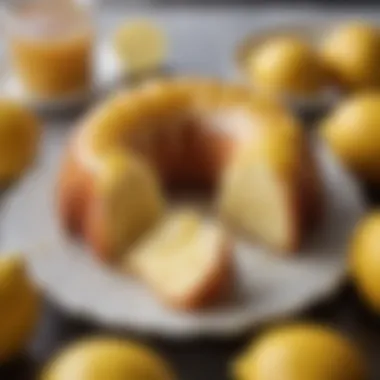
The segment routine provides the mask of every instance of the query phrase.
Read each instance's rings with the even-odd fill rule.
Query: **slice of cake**
[[[268,133],[256,141],[248,144],[237,153],[226,170],[222,183],[219,204],[220,211],[223,219],[231,226],[264,243],[271,249],[286,252],[297,251],[306,235],[306,229],[319,218],[321,210],[321,202],[320,185],[314,161],[309,149],[305,149],[306,140],[304,136],[295,134],[286,137],[276,131]]]
[[[208,305],[226,293],[231,284],[231,276],[233,265],[231,244],[224,231],[217,223],[203,220],[202,216],[193,211],[185,210],[179,210],[171,213],[161,221],[154,230],[145,237],[126,255],[123,266],[136,275],[151,288],[166,303],[173,307],[183,309],[194,309]]]

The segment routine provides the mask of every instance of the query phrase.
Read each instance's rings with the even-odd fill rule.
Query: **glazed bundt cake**
[[[306,139],[297,121],[278,105],[258,96],[241,86],[222,83],[215,80],[169,79],[153,83],[116,95],[86,116],[74,133],[64,161],[58,191],[60,217],[66,230],[83,237],[104,260],[111,260],[118,257],[159,220],[164,207],[163,185],[194,183],[219,185],[219,206],[224,220],[258,238],[272,248],[287,251],[297,250],[305,234],[306,227],[317,219],[320,209],[320,186],[317,169]]]

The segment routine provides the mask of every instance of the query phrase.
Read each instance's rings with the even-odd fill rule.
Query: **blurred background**
[[[238,43],[249,34],[261,28],[270,29],[283,22],[289,24],[301,24],[305,27],[314,20],[321,35],[323,22],[347,18],[353,19],[367,17],[376,23],[380,18],[380,3],[375,0],[148,0],[101,0],[102,11],[97,16],[99,34],[110,44],[115,27],[142,15],[155,20],[165,33],[170,45],[168,61],[176,73],[199,74],[223,77],[229,77],[237,73],[234,54]],[[0,380],[37,380],[40,369],[65,345],[87,335],[107,334],[136,339],[145,343],[166,357],[179,375],[179,380],[229,380],[229,367],[234,359],[261,330],[239,335],[230,339],[222,336],[213,339],[196,337],[179,341],[152,336],[130,329],[126,331],[99,326],[90,319],[73,315],[56,299],[48,295],[43,297],[43,311],[36,325],[36,333],[25,354],[16,356],[6,363],[0,362]],[[330,299],[321,301],[293,317],[298,320],[315,322],[330,326],[355,341],[365,354],[371,371],[371,380],[380,379],[380,320],[377,313],[358,295],[351,282],[347,281],[343,286],[332,290]],[[345,120],[356,120],[357,124],[347,140],[352,144],[347,149],[348,162],[351,157],[349,153],[359,151],[359,159],[368,159],[371,174],[378,182],[380,146],[372,150],[373,155],[367,155],[368,143],[380,128],[380,101],[378,97],[367,104],[360,103]],[[57,159],[55,151],[64,148],[68,133],[74,129],[78,119],[87,109],[82,107],[77,113],[57,112],[53,114],[38,112],[43,124],[44,133],[42,158],[38,162],[39,170],[51,173]],[[26,222],[3,229],[3,223],[0,227],[2,243],[9,237],[14,247],[21,235],[32,235],[31,229],[25,228],[28,222],[42,235],[48,234],[50,226],[39,225],[45,214],[45,209],[36,202],[35,211],[38,217],[34,219],[20,207],[17,221]],[[44,48],[33,50],[36,46],[19,44],[15,38],[15,61],[20,63],[21,71],[27,80],[38,78],[32,86],[44,88],[47,69],[31,70],[30,57],[42,55],[45,59]],[[375,79],[379,79],[380,35],[368,39],[370,48],[364,50],[370,59],[368,65],[358,65],[364,72],[368,71]],[[363,170],[360,186],[365,190],[365,199],[370,205],[378,206],[380,199],[378,184],[369,184]],[[79,53],[73,54],[74,60],[88,62],[90,55],[87,49],[93,43],[86,39],[77,43]],[[318,108],[315,114],[300,114],[308,130],[327,114]],[[1,95],[15,95],[21,105],[28,99],[11,83],[7,88],[8,93],[1,87]],[[18,200],[23,200],[44,187],[41,177]],[[380,293],[377,272],[368,271],[373,277],[375,299]],[[363,140],[359,134],[366,122],[369,127]],[[13,140],[15,152],[24,130]],[[57,55],[60,61],[65,61],[66,53],[64,48]],[[64,85],[59,72],[52,82]],[[60,290],[62,283],[51,276],[50,280]],[[21,156],[27,164],[33,160],[22,151]],[[0,58],[5,56],[3,46],[4,41],[0,39]],[[2,321],[0,308],[0,351],[1,355]],[[106,60],[102,64],[107,70],[114,63]],[[41,265],[49,278],[49,263]],[[71,278],[68,274],[62,281],[72,286]],[[40,59],[48,67],[52,68],[50,60]],[[364,148],[356,150],[356,141],[360,141]],[[377,55],[371,55],[373,45],[378,49]],[[0,0],[0,4],[10,3],[14,0]],[[117,77],[117,84],[128,84]],[[2,140],[2,125],[0,120],[0,143]],[[371,257],[379,267],[376,254]],[[380,226],[373,235],[380,236]],[[2,158],[0,148],[0,164],[7,160]],[[365,117],[374,115],[375,122]],[[372,263],[369,259],[367,268],[372,269]],[[62,265],[65,270],[69,273],[70,267]],[[337,136],[346,142],[345,135]],[[298,62],[293,62],[291,69],[297,66]],[[63,380],[79,380],[68,377]],[[84,77],[88,80],[86,67]],[[8,204],[4,203],[4,214]],[[99,294],[92,294],[94,300]],[[109,380],[104,377],[95,380]],[[2,79],[9,78],[7,73]]]
[[[190,6],[194,5],[201,6],[227,6],[231,7],[246,6],[260,6],[264,7],[267,6],[280,5],[284,6],[285,5],[289,6],[293,5],[302,6],[343,6],[341,7],[354,6],[360,7],[367,6],[377,6],[378,2],[375,0],[362,0],[364,1],[356,0],[132,0],[128,1],[124,0],[110,0],[106,2],[110,4],[116,3],[140,6],[153,5],[164,6],[169,5],[174,6],[183,5]]]
[[[110,0],[106,2],[110,4],[115,3],[130,5],[136,5],[140,6],[144,5],[181,5],[222,6],[228,6],[233,7],[245,5],[246,6],[270,6],[278,4],[279,5],[321,5],[332,6],[336,5],[345,6],[349,5],[352,6],[378,5],[377,0],[362,0],[364,1],[356,0],[129,0],[131,1],[123,0]]]

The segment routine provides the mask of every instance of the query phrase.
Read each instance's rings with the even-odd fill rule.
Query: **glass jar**
[[[7,42],[12,69],[25,91],[32,96],[45,99],[55,99],[88,92],[92,84],[93,66],[93,55],[95,40],[95,35],[93,14],[94,2],[79,0],[26,0],[22,1],[11,1],[4,12]]]

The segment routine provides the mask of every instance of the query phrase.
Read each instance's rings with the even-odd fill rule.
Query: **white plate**
[[[59,160],[66,133],[58,129],[50,128],[47,132],[45,149],[40,165],[4,199],[0,215],[1,249],[24,249],[30,262],[32,272],[38,282],[52,298],[69,312],[108,326],[125,328],[177,338],[205,335],[229,336],[240,333],[249,328],[280,317],[289,316],[335,292],[344,281],[346,266],[346,245],[353,228],[365,209],[362,197],[356,185],[320,144],[316,144],[319,163],[323,174],[327,195],[327,214],[325,222],[311,237],[298,256],[282,259],[262,248],[238,241],[236,245],[237,283],[230,301],[208,310],[189,314],[176,312],[160,305],[149,291],[129,278],[122,278],[96,262],[85,248],[63,236],[58,226],[54,204],[54,192]]]
[[[121,77],[122,71],[118,61],[108,41],[102,41],[96,47],[93,60],[94,64],[94,69],[93,82],[89,91],[84,93],[78,93],[58,99],[40,99],[32,96],[25,90],[15,74],[7,65],[4,69],[3,82],[1,92],[5,95],[38,110],[45,111],[59,111],[71,108],[88,101],[110,90],[116,84],[117,79]]]

